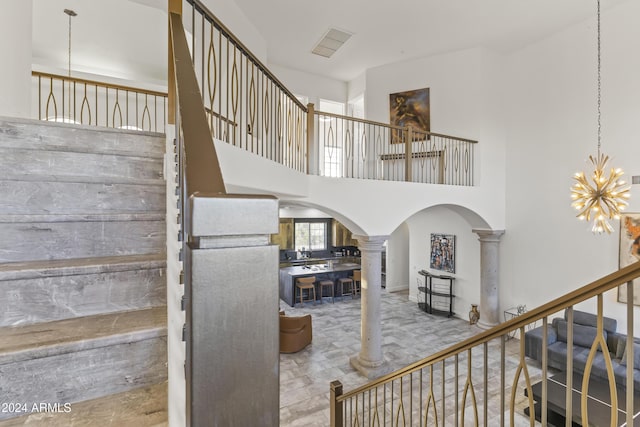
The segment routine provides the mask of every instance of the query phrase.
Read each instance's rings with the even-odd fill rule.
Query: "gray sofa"
[[[590,349],[596,337],[596,315],[590,313],[574,310],[573,347],[573,363],[574,371],[580,373],[584,372]],[[617,323],[615,319],[604,317],[603,322],[604,332],[608,351],[611,357],[616,384],[622,387],[626,387],[626,336],[616,332]],[[565,310],[564,318],[554,318],[551,325],[548,329],[548,366],[562,371],[566,370],[567,350],[567,314]],[[538,327],[525,333],[525,356],[540,361],[542,360],[542,327]],[[591,375],[602,379],[607,380],[607,374],[605,360],[599,346],[591,370]],[[640,341],[635,337],[634,342],[634,390],[640,391]]]

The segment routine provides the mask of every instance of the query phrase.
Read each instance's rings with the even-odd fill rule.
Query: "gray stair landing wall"
[[[44,262],[0,264],[0,307],[6,307],[0,313],[0,327],[22,325],[101,314],[166,306],[165,275],[165,258],[153,254],[152,256],[130,256]]]
[[[165,253],[165,185],[162,177],[165,136],[153,133],[87,127],[30,120],[0,118],[0,236],[0,263],[12,262],[160,253]]]

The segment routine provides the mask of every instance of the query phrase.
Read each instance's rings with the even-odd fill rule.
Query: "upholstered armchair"
[[[295,353],[305,348],[312,340],[312,322],[311,315],[308,314],[304,316],[296,317],[289,317],[284,315],[284,312],[281,312],[279,317],[280,327],[280,353]]]

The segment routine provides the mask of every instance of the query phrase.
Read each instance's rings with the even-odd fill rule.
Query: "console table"
[[[452,276],[442,275],[435,275],[425,270],[420,270],[419,274],[425,277],[425,286],[418,286],[419,296],[418,294],[419,307],[430,314],[437,314],[446,315],[449,317],[453,317],[452,304],[454,296],[453,291],[453,281],[456,279]],[[421,294],[424,299],[424,303],[421,303]],[[440,281],[435,283],[433,281],[434,278]],[[448,304],[448,311],[446,308]]]

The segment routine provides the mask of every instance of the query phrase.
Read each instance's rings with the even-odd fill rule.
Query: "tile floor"
[[[306,349],[294,354],[280,354],[280,425],[284,427],[291,426],[319,427],[329,425],[329,383],[334,380],[340,380],[346,392],[366,383],[365,379],[350,366],[349,358],[360,351],[360,299],[346,298],[332,303],[326,298],[323,304],[307,304],[293,308],[281,301],[280,308],[286,311],[287,315],[295,316],[310,313],[313,317],[313,341]],[[412,363],[480,332],[479,328],[461,319],[430,315],[420,310],[417,304],[409,301],[407,292],[387,293],[383,288],[381,305],[382,318],[383,351],[387,364],[394,370]],[[510,385],[517,369],[519,340],[511,339],[506,344],[506,383]],[[499,343],[489,345],[488,364],[491,378],[500,376],[500,352]],[[515,425],[530,425],[529,418],[521,414],[526,400],[521,391],[516,399]],[[499,425],[499,404],[494,398],[488,409],[490,425]],[[488,381],[490,396],[498,396],[500,381]],[[540,370],[533,366],[529,366],[529,373],[533,383],[540,375]],[[472,357],[474,369],[482,366],[482,351],[476,351],[481,355]],[[466,378],[460,371],[460,396],[463,392]],[[455,425],[455,417],[448,416],[446,425]],[[482,397],[482,389],[476,384],[478,399]],[[461,372],[466,366],[461,354],[460,365]],[[524,383],[521,379],[517,390],[522,390]],[[473,413],[466,410],[466,417],[473,417]],[[508,411],[504,422],[509,425]],[[414,405],[414,414],[419,410],[418,405]],[[419,414],[413,416],[419,419]]]

